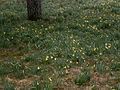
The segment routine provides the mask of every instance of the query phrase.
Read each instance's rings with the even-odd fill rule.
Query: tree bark
[[[41,13],[42,15],[41,11],[42,13],[41,8],[41,0],[27,0],[27,6],[28,20],[30,20],[35,21],[41,18]]]

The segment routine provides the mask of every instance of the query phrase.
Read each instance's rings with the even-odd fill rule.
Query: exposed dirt
[[[99,73],[95,72],[91,75],[91,79],[89,83],[88,83],[84,86],[77,86],[74,82],[75,78],[81,73],[81,71],[80,67],[75,67],[71,68],[67,70],[66,71],[67,75],[63,78],[63,85],[58,86],[55,90],[93,90],[91,89],[95,87],[91,85],[93,82],[96,83],[97,88],[96,86],[97,90],[99,89],[100,90],[109,90],[109,88],[107,87],[105,83],[109,80],[110,80],[109,75],[110,74],[100,75]]]

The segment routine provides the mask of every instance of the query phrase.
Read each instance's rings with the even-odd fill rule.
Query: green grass
[[[81,85],[80,86],[85,84],[85,83],[90,81],[90,74],[87,72],[83,72],[85,73],[81,73],[76,79],[75,82],[77,85]]]
[[[97,71],[99,74],[104,76],[107,73],[109,73],[109,77],[115,79],[109,79],[109,82],[105,83],[110,87],[115,87],[119,84],[120,78],[120,72],[119,74],[120,69],[119,65],[120,59],[119,61],[120,55],[120,4],[119,0],[110,1],[106,0],[98,0],[100,1],[90,0],[85,1],[83,0],[63,0],[65,1],[59,0],[44,0],[42,5],[43,9],[43,16],[41,20],[35,21],[27,21],[26,3],[17,3],[16,0],[8,0],[10,1],[0,2],[0,60],[0,75],[1,79],[0,84],[4,85],[7,76],[8,77],[14,80],[30,79],[30,77],[39,78],[38,82],[42,83],[44,86],[46,82],[55,87],[60,85],[65,82],[60,80],[66,76],[66,70],[72,67],[81,67],[81,70],[89,70],[91,74]],[[95,83],[90,83],[89,86],[96,85]],[[17,88],[17,83],[14,83],[16,86]],[[84,80],[84,82],[88,80]]]

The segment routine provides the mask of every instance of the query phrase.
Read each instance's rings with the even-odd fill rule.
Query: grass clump
[[[105,68],[106,68],[104,64],[104,63],[101,62],[96,64],[96,68],[97,72],[100,72],[98,73],[103,74],[105,72]]]
[[[47,83],[44,84],[44,85],[40,83],[38,82],[40,81],[34,81],[34,82],[31,89],[29,90],[53,90],[53,88],[51,84]]]
[[[81,86],[81,85],[85,85],[86,83],[90,81],[90,77],[91,77],[89,72],[82,72],[75,80],[75,84]]]
[[[114,71],[120,71],[120,63],[113,63],[111,66],[111,70]]]
[[[15,90],[15,86],[10,82],[9,81],[5,81],[4,90]]]

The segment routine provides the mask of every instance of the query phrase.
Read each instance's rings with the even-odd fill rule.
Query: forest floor
[[[22,1],[16,0],[1,0],[0,3],[0,90],[4,89],[5,90],[12,90],[21,88],[21,90],[82,90],[120,90],[120,0],[43,0],[42,5],[42,19],[37,21],[31,21],[27,20],[26,3]]]

